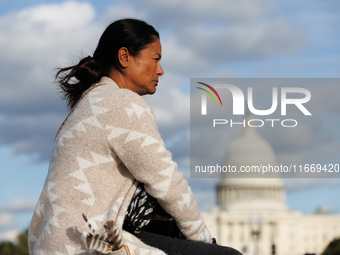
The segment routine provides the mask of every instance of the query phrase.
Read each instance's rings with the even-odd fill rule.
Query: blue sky
[[[72,64],[81,56],[91,55],[102,32],[109,23],[119,18],[132,17],[144,19],[160,32],[163,51],[162,65],[165,72],[155,95],[146,97],[154,111],[161,135],[184,173],[188,178],[189,132],[189,79],[195,77],[235,77],[239,78],[260,77],[283,78],[340,78],[340,36],[338,32],[340,21],[340,4],[338,0],[303,0],[299,1],[287,0],[272,1],[266,0],[157,1],[146,0],[110,1],[1,1],[0,6],[0,137],[0,188],[0,240],[12,239],[17,232],[27,228],[46,176],[55,133],[67,114],[67,110],[57,91],[53,78],[56,68]],[[329,180],[299,179],[287,181],[287,202],[290,209],[313,213],[318,205],[328,206],[333,213],[340,213],[340,183],[338,179]],[[310,127],[315,142],[314,146],[321,160],[327,160],[320,154],[332,155],[332,159],[339,159],[340,147],[340,138],[338,134],[340,107],[337,97],[340,93],[340,88],[325,87],[322,91],[311,95],[329,111],[320,128]],[[218,180],[193,179],[189,180],[201,210],[209,210],[215,202],[214,186]],[[279,160],[290,161],[292,157],[303,156],[308,150],[302,146],[293,155],[281,152],[279,147],[269,134],[266,139],[273,142]]]

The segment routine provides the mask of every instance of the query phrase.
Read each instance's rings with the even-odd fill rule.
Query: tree
[[[323,252],[322,255],[339,255],[340,253],[340,239],[334,239],[327,247]]]
[[[16,242],[10,242],[8,241],[0,243],[0,255],[29,255],[28,246],[27,244],[28,240],[28,230],[26,230],[24,231],[18,235],[17,240]]]

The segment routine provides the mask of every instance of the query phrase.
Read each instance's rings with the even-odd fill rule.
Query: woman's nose
[[[157,71],[157,75],[162,76],[164,73],[164,71],[160,64],[159,63]]]

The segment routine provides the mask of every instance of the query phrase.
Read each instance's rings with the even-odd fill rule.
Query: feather
[[[105,238],[105,236],[101,235],[94,235],[90,233],[84,233],[82,237],[82,239],[87,249],[92,250],[98,251],[104,254],[108,254],[112,247],[111,246],[108,242],[104,240]]]
[[[95,234],[95,230],[91,227],[93,226],[88,222],[88,220],[87,216],[83,213],[82,215],[86,223],[93,234]]]
[[[104,254],[105,254],[109,253],[112,248],[112,247],[109,242],[106,233],[103,235],[96,234],[95,230],[93,229],[91,224],[90,224],[86,215],[82,214],[84,220],[92,233],[83,233],[82,239],[86,248],[89,250],[93,250],[98,251]]]
[[[107,221],[104,225],[104,227],[107,233],[107,236],[109,244],[112,246],[112,250],[118,250],[122,245],[122,236],[121,232],[116,224],[115,225],[113,220],[109,220],[111,221]]]
[[[113,220],[107,221],[104,225],[105,233],[100,235],[95,233],[95,231],[92,227],[92,226],[89,222],[87,216],[84,214],[82,214],[84,220],[88,226],[92,233],[83,233],[82,239],[87,249],[101,252],[105,254],[109,253],[111,251],[119,250],[122,246],[122,235],[120,230],[118,226],[117,227]]]

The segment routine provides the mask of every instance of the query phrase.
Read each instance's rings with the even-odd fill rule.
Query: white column
[[[227,202],[227,190],[226,192],[227,189],[224,185],[223,190],[223,204],[226,204]]]
[[[217,190],[217,202],[220,206],[221,202],[221,187],[218,187]]]

